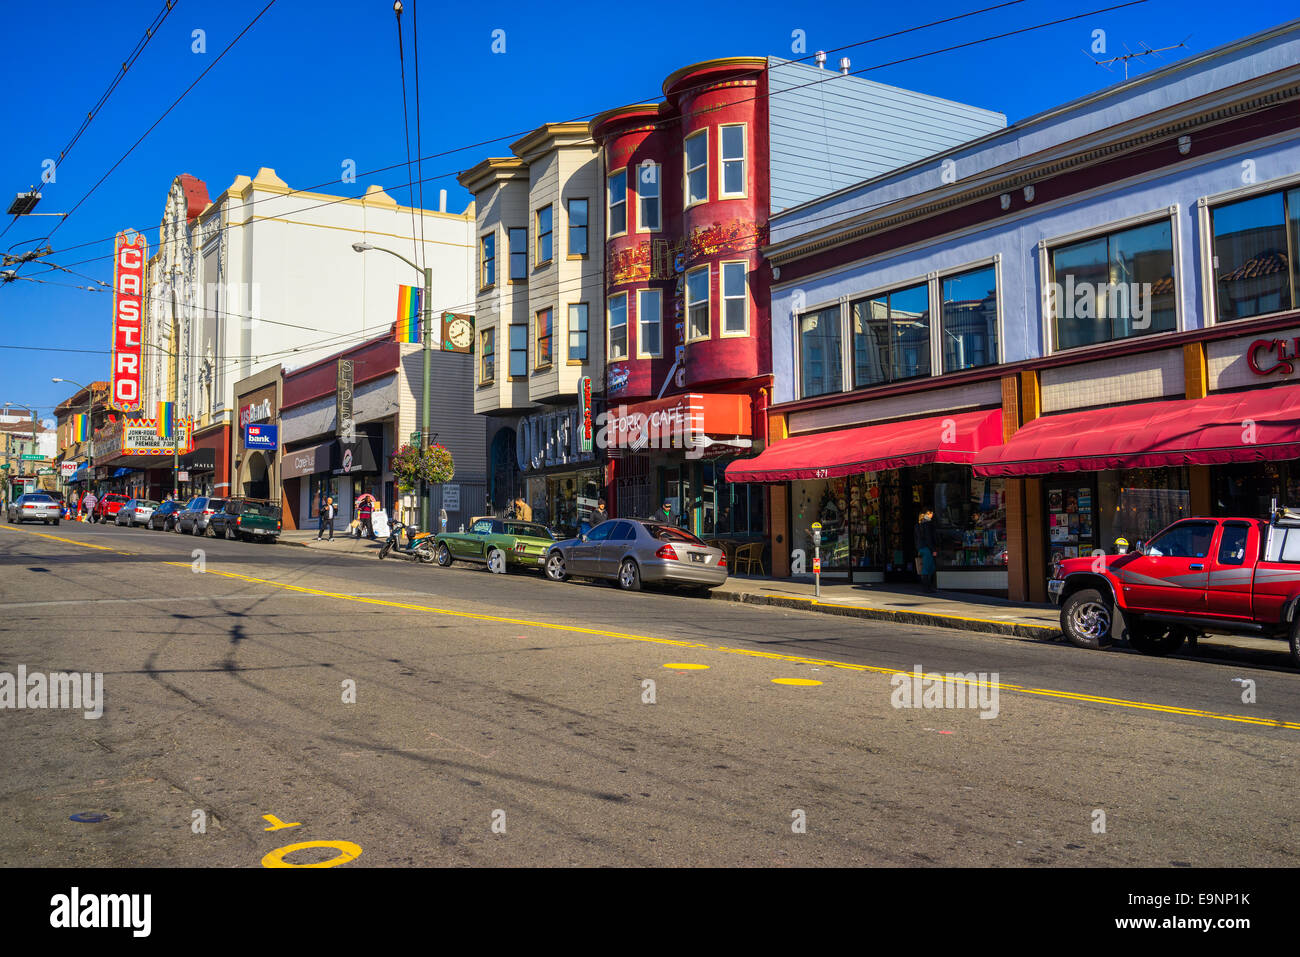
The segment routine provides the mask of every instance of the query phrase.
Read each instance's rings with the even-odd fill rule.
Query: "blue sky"
[[[792,31],[804,30],[808,51],[831,49],[991,5],[997,0],[948,0],[919,4],[745,2],[612,6],[607,3],[446,5],[406,0],[404,20],[409,95],[413,97],[411,25],[418,13],[423,153],[428,156],[498,139],[425,162],[425,205],[436,206],[439,188],[449,189],[449,208],[462,209],[469,200],[454,175],[543,122],[579,118],[624,103],[657,99],[663,78],[679,66],[714,57],[741,54],[791,56]],[[182,171],[198,176],[217,194],[237,176],[271,166],[289,186],[357,196],[370,184],[406,183],[405,169],[363,175],[405,161],[396,30],[391,0],[279,0],[54,235],[51,260],[94,279],[111,280],[111,235],[127,226],[147,231],[152,249],[168,185]],[[871,79],[1004,112],[1011,122],[1122,80],[1122,67],[1107,73],[1085,56],[1095,30],[1105,30],[1109,53],[1188,41],[1188,49],[1163,54],[1164,63],[1276,25],[1288,17],[1283,3],[1237,4],[1226,19],[1221,2],[1150,0],[1139,5],[866,73]],[[0,67],[6,105],[0,124],[0,190],[8,200],[40,181],[43,159],[57,155],[163,5],[161,0],[59,3],[6,0],[9,40]],[[68,211],[265,5],[266,0],[180,1],[44,190],[39,212]],[[52,375],[83,381],[107,378],[112,305],[108,293],[21,281],[0,286],[0,401],[35,406],[43,417],[71,390],[50,382]],[[831,68],[846,54],[857,69],[1112,5],[1119,0],[1026,0],[975,17],[830,54]],[[0,239],[0,251],[30,249],[58,220],[42,217],[19,220]],[[89,280],[28,265],[20,273],[58,283],[87,284]],[[345,159],[356,162],[357,183],[337,183]],[[100,350],[98,354],[21,350],[10,346]],[[203,29],[207,53],[193,53],[193,31]],[[491,52],[494,30],[504,30],[505,53]],[[1134,72],[1155,68],[1155,56],[1135,61]]]

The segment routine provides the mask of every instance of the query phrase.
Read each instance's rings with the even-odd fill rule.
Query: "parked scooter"
[[[380,550],[378,558],[382,560],[390,554],[409,560],[430,563],[434,561],[432,533],[422,532],[413,532],[403,544],[401,533],[409,527],[393,519],[390,523],[390,529],[388,538]]]

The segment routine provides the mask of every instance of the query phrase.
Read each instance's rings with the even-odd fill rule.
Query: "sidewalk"
[[[382,540],[356,539],[351,537],[345,528],[342,532],[336,528],[333,540],[317,540],[317,533],[316,529],[296,530],[283,530],[278,538],[280,543],[352,555],[367,555],[376,553],[382,544]]]
[[[1059,609],[1051,605],[1015,603],[1008,600],[963,592],[943,591],[926,595],[919,587],[878,584],[823,584],[820,599],[814,596],[815,587],[812,579],[795,580],[742,576],[733,576],[710,594],[713,599],[794,608],[845,616],[1008,635],[1045,640],[1060,638]]]

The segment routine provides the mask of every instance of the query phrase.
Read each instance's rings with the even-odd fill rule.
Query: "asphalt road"
[[[0,709],[0,866],[259,866],[269,854],[295,865],[882,865],[1295,866],[1300,860],[1293,796],[1300,753],[1300,677],[1278,653],[1153,659],[1022,640],[578,583],[328,554],[319,550],[66,523],[58,527],[0,525],[0,673],[102,672],[105,710],[98,720],[69,709]],[[976,707],[902,707],[895,672],[980,674],[985,715]],[[79,813],[108,816],[92,824],[69,820]]]

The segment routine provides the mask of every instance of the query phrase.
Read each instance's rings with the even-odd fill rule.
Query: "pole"
[[[423,317],[423,380],[421,430],[421,451],[427,453],[429,446],[431,402],[431,349],[432,313],[431,309],[432,297],[432,267],[425,267],[423,271],[424,276],[422,309]],[[422,478],[421,487],[420,527],[423,532],[431,532],[431,490]]]

